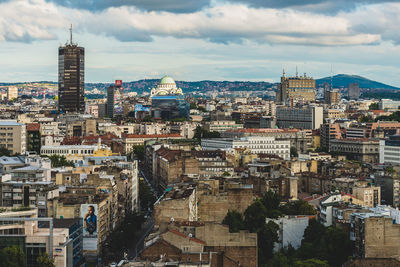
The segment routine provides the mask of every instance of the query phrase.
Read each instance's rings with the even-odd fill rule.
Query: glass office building
[[[185,118],[185,119],[189,118],[190,111],[190,107],[189,103],[185,100],[183,96],[179,95],[173,96],[154,96],[152,99],[152,118],[158,118],[166,120],[171,120],[179,118]]]

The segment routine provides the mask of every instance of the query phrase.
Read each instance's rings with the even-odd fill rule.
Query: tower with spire
[[[84,99],[84,60],[85,52],[83,47],[79,47],[78,45],[73,43],[73,38],[72,23],[69,28],[70,34],[70,40],[65,45],[59,47],[58,60],[58,103],[59,111],[63,113],[68,112],[83,113],[85,108]]]

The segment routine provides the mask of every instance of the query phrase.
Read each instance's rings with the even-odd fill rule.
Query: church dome
[[[151,91],[151,97],[156,96],[164,96],[179,95],[183,95],[183,93],[181,89],[177,87],[175,82],[174,79],[171,78],[166,75],[160,81],[156,88],[153,88]]]
[[[174,79],[173,79],[167,75],[165,76],[160,80],[160,84],[175,84],[175,83]]]

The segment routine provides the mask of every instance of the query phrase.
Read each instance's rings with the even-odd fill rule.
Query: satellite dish
[[[172,216],[170,220],[172,222],[174,222],[174,218]]]
[[[192,233],[189,233],[188,237],[189,235],[189,239],[190,238],[193,236]]]

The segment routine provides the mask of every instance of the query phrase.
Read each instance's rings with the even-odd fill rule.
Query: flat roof
[[[10,121],[0,120],[0,126],[21,126],[25,124],[18,123],[17,121]]]

